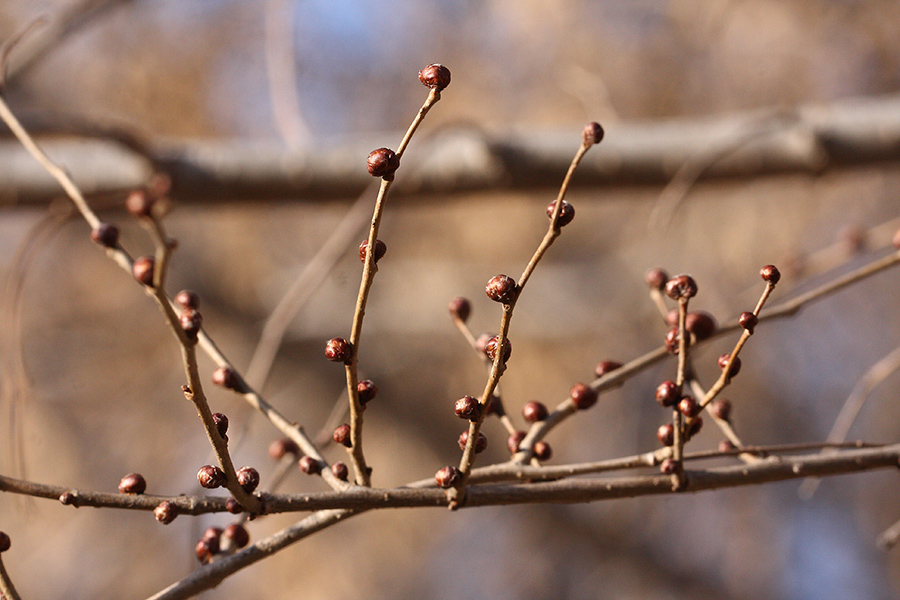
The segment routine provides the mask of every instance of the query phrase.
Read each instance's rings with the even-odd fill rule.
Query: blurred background
[[[366,138],[394,148],[427,94],[415,75],[430,62],[451,68],[453,80],[407,153],[436,152],[442,131],[464,129],[491,136],[570,132],[573,154],[584,122],[601,121],[612,144],[619,125],[834,102],[857,97],[889,97],[900,88],[900,3],[888,1],[426,0],[380,3],[345,0],[137,0],[103,1],[7,0],[0,5],[0,38],[8,40],[41,15],[49,20],[36,37],[65,22],[73,26],[28,63],[12,57],[5,95],[13,110],[42,131],[64,131],[73,123],[115,128],[154,143],[239,142],[249,155],[259,142],[305,152]],[[827,479],[809,502],[798,499],[799,481],[695,495],[566,506],[378,511],[330,528],[227,580],[207,598],[597,598],[780,599],[893,598],[900,592],[900,554],[876,550],[874,538],[900,517],[896,472],[878,472]],[[537,269],[517,307],[510,335],[515,348],[502,388],[507,409],[521,426],[520,407],[531,399],[555,406],[576,381],[589,382],[599,360],[627,361],[661,345],[665,331],[642,278],[651,266],[694,275],[701,291],[692,304],[726,322],[754,306],[762,287],[758,268],[774,262],[785,274],[776,302],[883,254],[895,230],[900,175],[896,162],[882,161],[841,169],[698,181],[661,222],[655,219],[665,187],[657,181],[600,185],[575,182],[568,197],[578,213]],[[114,491],[121,476],[138,470],[154,494],[199,493],[194,473],[211,460],[205,435],[179,390],[183,377],[178,348],[151,299],[88,240],[88,227],[58,201],[0,207],[0,268],[5,276],[2,335],[3,473],[77,488]],[[400,195],[388,205],[380,236],[389,246],[372,289],[359,366],[381,391],[366,413],[366,450],[375,486],[403,485],[458,461],[456,398],[483,390],[483,366],[448,319],[446,303],[457,294],[473,299],[473,333],[497,331],[500,309],[481,290],[497,272],[518,277],[548,226],[544,210],[565,173],[540,185]],[[201,294],[205,329],[240,369],[248,367],[268,316],[357,200],[354,194],[195,202],[176,188],[166,226],[179,243],[170,271],[169,292],[190,287]],[[823,441],[855,382],[900,339],[897,272],[887,272],[809,307],[792,319],[761,325],[744,351],[744,368],[729,391],[737,433],[752,444]],[[88,509],[0,494],[0,526],[13,540],[4,562],[24,598],[145,598],[195,569],[194,546],[205,526],[228,524],[226,517],[180,518],[164,528],[147,513]],[[290,324],[262,390],[267,399],[313,434],[324,425],[343,387],[343,370],[323,358],[324,340],[348,335],[361,272],[357,236]],[[550,435],[554,464],[611,458],[656,449],[655,429],[669,417],[652,397],[658,383],[675,375],[673,360],[640,374]],[[235,397],[210,385],[212,408],[230,416],[235,464],[256,466],[265,478],[275,467],[265,450],[278,433]],[[849,437],[887,443],[900,439],[895,375],[874,392]],[[119,223],[124,247],[135,256],[153,251],[145,233],[122,208],[125,189],[91,197],[104,219]],[[707,386],[715,380],[715,361],[737,338],[720,340],[696,351],[696,368]],[[497,420],[486,423],[489,447],[479,464],[506,459],[505,434]],[[251,539],[259,539],[299,519],[287,514],[250,523]],[[282,491],[324,490],[321,482],[297,473]],[[709,423],[690,446],[715,449],[721,436]],[[345,452],[329,446],[327,458],[341,461]]]

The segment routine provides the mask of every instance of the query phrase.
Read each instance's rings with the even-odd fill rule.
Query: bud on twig
[[[446,88],[450,84],[451,78],[451,74],[448,68],[440,64],[430,64],[421,70],[418,76],[423,85],[431,89],[435,89],[439,92]]]

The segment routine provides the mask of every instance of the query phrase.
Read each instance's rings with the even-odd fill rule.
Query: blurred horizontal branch
[[[576,185],[666,184],[687,163],[702,165],[696,178],[745,177],[784,172],[820,173],[824,170],[900,160],[900,95],[856,99],[829,104],[728,114],[706,118],[610,124],[600,150],[585,159],[576,178]],[[368,151],[400,138],[399,134],[372,136],[292,152],[276,141],[228,140],[194,140],[183,142],[147,142],[108,127],[68,123],[55,128],[44,126],[41,144],[55,161],[64,166],[87,194],[113,193],[145,184],[154,171],[171,174],[176,195],[182,202],[253,202],[354,197],[372,180],[364,168]],[[404,160],[409,171],[394,194],[447,193],[558,185],[559,174],[565,171],[579,141],[580,126],[561,131],[518,131],[502,137],[471,128],[446,126]],[[61,192],[53,181],[11,137],[0,142],[0,203],[6,205],[44,203]]]

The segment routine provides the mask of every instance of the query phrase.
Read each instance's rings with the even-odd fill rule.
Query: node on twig
[[[381,177],[389,181],[393,180],[395,171],[399,168],[400,163],[400,159],[390,148],[379,148],[371,152],[367,159],[367,170],[372,176]]]
[[[197,478],[201,486],[207,489],[213,489],[224,486],[226,482],[226,478],[224,473],[219,467],[210,465],[204,465],[198,472]]]
[[[476,454],[483,452],[486,448],[488,442],[487,438],[483,433],[479,431],[476,441],[474,445],[474,450]],[[458,439],[458,443],[460,450],[464,450],[468,441],[469,433],[467,429],[460,434]]]
[[[164,501],[155,507],[154,512],[154,516],[157,521],[163,524],[170,524],[178,515],[178,506],[169,501]]]
[[[91,231],[90,236],[92,241],[106,248],[114,248],[117,246],[119,237],[119,229],[114,225],[107,223],[100,223],[100,225]]]
[[[436,472],[435,476],[435,480],[438,486],[443,489],[447,489],[454,486],[459,481],[461,476],[459,471],[456,467],[450,466],[445,466]]]
[[[577,409],[582,410],[588,409],[596,403],[598,399],[598,393],[587,385],[581,383],[577,383],[570,391],[570,398]]]

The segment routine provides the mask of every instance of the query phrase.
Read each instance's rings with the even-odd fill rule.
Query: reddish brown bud
[[[91,240],[96,243],[107,248],[113,248],[117,246],[119,237],[119,229],[114,225],[106,223],[100,223],[97,228],[93,229],[90,234]]]
[[[132,273],[135,280],[144,285],[149,287],[153,287],[153,282],[155,259],[151,256],[143,256],[135,260],[132,266]]]
[[[522,431],[516,431],[508,436],[507,442],[507,446],[511,454],[516,454],[519,450],[519,446],[526,436],[526,432]]]
[[[137,473],[131,473],[122,478],[118,486],[119,492],[123,494],[143,494],[146,489],[146,482],[143,476]]]
[[[448,68],[440,64],[430,64],[424,68],[419,72],[418,76],[423,85],[429,88],[435,89],[439,92],[446,88],[450,84],[451,78],[451,74]]]
[[[684,274],[671,278],[666,284],[665,289],[666,294],[674,300],[685,299],[695,297],[698,291],[697,284],[691,276]]]
[[[491,278],[488,282],[485,289],[488,297],[494,301],[509,304],[514,300],[518,291],[518,287],[514,279],[504,274],[500,274]]]
[[[154,511],[154,516],[157,521],[163,524],[170,524],[178,515],[178,507],[172,502],[168,501],[164,501],[155,507]]]
[[[682,397],[678,404],[678,410],[686,417],[696,417],[700,412],[700,406],[696,399],[692,396],[689,395]]]
[[[209,540],[201,539],[197,544],[195,548],[195,553],[198,560],[201,564],[207,564],[212,561],[213,555],[218,552],[218,540],[215,544],[215,553],[213,550],[213,545]]]
[[[360,404],[365,405],[376,397],[378,389],[372,380],[362,380],[357,383],[357,390]]]
[[[670,475],[675,473],[678,469],[679,465],[678,461],[671,458],[665,458],[660,465],[660,471],[664,474]]]
[[[221,413],[213,413],[212,418],[218,432],[221,437],[225,438],[228,430],[229,422],[228,418],[225,414]]]
[[[595,404],[598,399],[598,393],[586,385],[581,383],[578,383],[570,389],[570,398],[577,409],[584,410],[589,408]]]
[[[741,327],[745,329],[751,334],[754,332],[755,327],[758,323],[758,317],[751,312],[742,312],[739,318],[739,323]]]
[[[763,280],[773,285],[777,284],[779,282],[781,275],[778,269],[773,265],[766,265],[761,269],[760,274]]]
[[[292,440],[288,438],[282,438],[272,442],[269,447],[268,451],[271,458],[275,460],[279,460],[286,454],[292,454],[296,456],[300,451],[298,445]]]
[[[375,245],[375,256],[374,258],[376,263],[385,255],[387,248],[385,243],[381,240],[377,238]],[[368,240],[366,239],[361,242],[359,246],[359,256],[361,263],[366,261],[368,245]]]
[[[332,438],[335,443],[342,445],[348,448],[352,447],[351,436],[351,428],[349,424],[342,424],[334,430]]]
[[[153,207],[155,202],[153,197],[149,194],[147,190],[142,189],[138,189],[131,192],[126,199],[126,209],[134,216],[138,218],[150,217],[153,211]]]
[[[226,501],[226,510],[231,514],[238,514],[242,513],[244,509],[236,499],[232,498],[228,498]]]
[[[11,540],[8,534],[4,532],[0,531],[0,553],[4,552],[10,549],[11,545]]]
[[[702,417],[698,416],[689,420],[686,425],[686,433],[685,431],[686,440],[689,440],[700,431],[703,425],[703,421]]]
[[[624,365],[620,362],[609,360],[599,362],[595,369],[595,374],[598,378],[603,376],[622,367]]]
[[[368,171],[372,176],[381,177],[389,181],[393,180],[395,171],[399,168],[400,162],[400,158],[391,150],[387,148],[381,148],[372,151],[369,155],[367,161],[367,167]]]
[[[525,420],[530,423],[534,423],[545,420],[549,414],[547,407],[541,403],[536,401],[532,401],[527,403],[523,406],[522,413]]]
[[[657,433],[657,437],[660,443],[664,446],[672,446],[674,443],[674,427],[670,422],[659,427]]]
[[[352,358],[352,345],[346,340],[339,337],[335,337],[328,341],[326,344],[325,354],[327,359],[333,362],[340,362],[348,365]]]
[[[438,486],[443,489],[447,489],[454,486],[460,479],[460,474],[457,468],[452,466],[446,466],[438,470],[435,476],[435,480]]]
[[[465,396],[456,401],[454,408],[454,411],[457,416],[461,418],[473,421],[477,419],[481,411],[481,406],[479,401],[475,398],[471,396]]]
[[[668,272],[660,268],[654,268],[649,270],[645,274],[645,281],[649,288],[660,291],[663,291],[669,278]]]
[[[666,407],[674,406],[681,399],[681,389],[675,382],[668,380],[661,383],[656,390],[656,400],[661,406]]]
[[[188,339],[192,341],[196,341],[202,325],[202,316],[200,312],[191,308],[185,308],[180,317],[180,324]]]
[[[191,290],[181,290],[174,298],[174,302],[184,309],[189,308],[196,310],[199,308],[200,300],[199,295],[195,292]]]
[[[688,331],[699,341],[705,340],[713,336],[716,332],[718,328],[718,324],[716,320],[710,313],[703,311],[698,311],[694,312],[690,312],[686,315],[685,326]]]
[[[249,534],[244,526],[235,522],[226,527],[222,533],[222,536],[230,540],[231,545],[235,548],[244,548],[249,542]]]
[[[64,505],[68,506],[73,505],[77,505],[77,495],[71,492],[63,492],[59,497],[59,501]]]
[[[198,481],[202,487],[209,489],[213,489],[224,486],[226,482],[226,478],[224,473],[219,467],[210,465],[204,465],[198,472]]]
[[[252,494],[256,489],[260,482],[260,476],[258,472],[255,468],[245,466],[237,471],[237,477],[238,483],[248,494]]]
[[[474,447],[475,454],[483,452],[486,448],[488,442],[486,437],[483,433],[479,432]],[[458,443],[460,450],[464,450],[468,440],[469,434],[468,430],[464,430],[458,438]]]
[[[449,303],[448,307],[449,311],[453,317],[464,323],[467,321],[471,313],[471,304],[469,300],[463,297],[456,297]]]
[[[485,353],[491,361],[495,361],[499,346],[499,336],[493,336],[488,341],[485,347]],[[510,358],[512,349],[511,341],[507,338],[505,338],[503,346],[503,363],[507,362]]]
[[[596,122],[590,122],[583,128],[582,136],[585,144],[590,145],[599,143],[604,138],[604,130],[600,124]]]
[[[557,222],[558,227],[562,227],[572,222],[575,216],[575,208],[568,202],[563,199]],[[547,205],[546,210],[549,219],[551,218],[557,201],[552,201]]]
[[[533,449],[533,453],[535,457],[539,460],[544,461],[549,460],[552,456],[552,448],[547,442],[543,441],[539,441],[534,444]]]
[[[732,378],[738,375],[740,371],[741,367],[741,361],[740,357],[735,357],[728,374],[728,378]],[[724,370],[730,358],[730,353],[725,353],[719,357],[718,361],[718,365],[720,369]]]
[[[680,338],[681,338],[679,329],[677,326],[669,329],[665,338],[665,345],[668,352],[676,356],[680,351]]]
[[[311,475],[317,474],[321,472],[321,464],[314,458],[310,456],[304,456],[299,459],[298,464],[301,471],[306,474]]]
[[[347,481],[349,474],[349,470],[346,464],[339,461],[332,464],[331,467],[332,474],[338,479],[342,481]]]
[[[239,383],[237,375],[231,368],[223,366],[218,368],[213,372],[212,379],[214,384],[225,388],[233,390],[237,389]]]
[[[730,401],[726,399],[717,399],[710,404],[709,410],[714,417],[724,421],[729,421],[731,416],[732,406]]]

